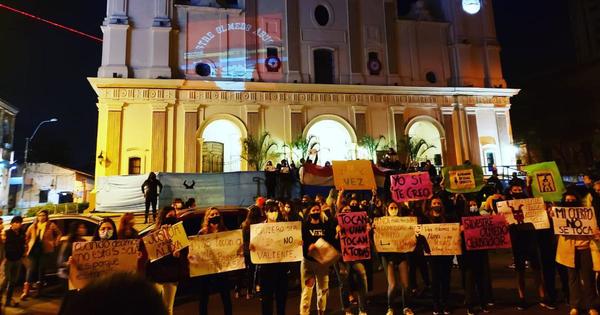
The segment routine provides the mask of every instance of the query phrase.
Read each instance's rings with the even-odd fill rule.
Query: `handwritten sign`
[[[231,231],[195,236],[189,238],[190,242],[188,258],[189,259],[190,277],[226,272],[241,269],[245,269],[245,264],[243,252],[243,237],[242,230]]]
[[[426,172],[419,172],[415,173],[391,175],[391,184],[390,188],[393,200],[397,202],[413,201],[418,200],[424,200],[428,199],[432,196],[433,186],[428,173]]]
[[[376,188],[376,184],[372,167],[370,160],[357,160],[355,161],[333,161],[332,167],[333,167],[334,184],[338,190],[342,189],[349,190],[371,190]]]
[[[169,226],[164,226],[160,229],[142,238],[143,241],[150,260],[152,262],[169,255],[186,247],[189,246],[189,241],[185,232],[182,222],[177,223],[177,224]]]
[[[295,262],[303,260],[302,237],[301,222],[280,222],[278,223],[272,223],[254,224],[250,226],[250,231],[251,261],[255,264],[262,264],[286,262]]]
[[[339,213],[337,216],[338,224],[341,228],[340,239],[343,260],[346,262],[361,260],[367,260],[371,258],[370,253],[370,245],[369,234],[367,230],[367,224],[370,222],[366,212],[350,212],[348,213]]]
[[[552,212],[554,231],[555,235],[589,236],[593,235],[595,230],[597,229],[597,224],[595,216],[594,209],[589,207],[553,207]]]
[[[79,242],[73,243],[72,254],[74,264],[69,270],[69,279],[75,288],[80,289],[86,286],[89,281],[93,279],[109,273],[120,271],[129,272],[135,272],[137,269],[137,264],[139,245],[139,240],[132,239],[126,240],[117,240],[84,242]]]
[[[473,250],[496,249],[507,248],[511,248],[511,242],[509,234],[508,224],[503,215],[489,215],[485,216],[462,217],[466,250]]]
[[[416,240],[414,226],[417,225],[417,217],[408,217],[386,216],[385,217],[375,218],[374,221],[374,239],[375,247],[378,252],[390,252],[405,253],[414,251],[416,244]]]
[[[423,242],[423,244],[425,255],[430,256],[461,255],[462,253],[461,244],[460,225],[457,223],[446,223],[442,224],[433,224],[415,225],[415,232],[418,238],[417,242]]]
[[[502,201],[497,203],[498,212],[505,217],[508,224],[520,224],[531,223],[536,230],[543,229],[549,229],[550,225],[543,198],[539,197],[540,198],[533,198],[521,199]]]
[[[332,245],[327,243],[324,239],[320,238],[313,244],[315,245],[314,250],[308,253],[313,258],[322,265],[328,266],[336,262],[339,258],[339,253]]]

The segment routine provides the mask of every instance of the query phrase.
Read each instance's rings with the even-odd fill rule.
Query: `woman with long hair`
[[[398,291],[401,291],[402,307],[402,313],[406,315],[412,315],[414,313],[410,307],[408,300],[410,294],[409,271],[409,259],[410,253],[379,253],[387,278],[388,288],[387,292],[388,310],[386,315],[394,315],[393,303]],[[385,208],[385,216],[390,217],[405,216],[397,203],[392,201]],[[400,282],[398,286],[397,279],[399,278]]]
[[[87,228],[83,222],[73,222],[69,225],[69,229],[67,241],[62,243],[59,253],[57,263],[59,267],[58,272],[59,277],[67,280],[69,290],[74,289],[69,280],[69,259],[72,255],[72,251],[73,243],[78,242],[87,242],[83,237],[87,234]]]
[[[119,220],[119,226],[117,230],[117,239],[138,239],[139,237],[138,232],[134,228],[134,215],[131,213],[124,213]]]
[[[95,231],[93,236],[92,241],[109,240],[116,240],[117,236],[116,232],[117,230],[115,222],[110,218],[106,217],[101,220],[98,225]]]
[[[199,277],[198,281],[199,289],[199,315],[208,315],[208,305],[211,289],[218,291],[220,293],[223,309],[225,315],[232,315],[232,306],[230,294],[230,284],[226,275],[218,273]],[[198,235],[205,235],[227,231],[220,213],[218,209],[214,207],[210,207],[206,212]]]
[[[257,224],[263,222],[265,218],[262,211],[257,205],[253,205],[248,208],[246,218],[241,225],[242,233],[243,231],[244,249],[244,254],[246,267],[245,274],[245,278],[238,281],[234,290],[236,297],[240,295],[241,288],[245,286],[247,288],[246,295],[246,299],[251,299],[257,287],[256,284],[256,266],[251,262],[249,246],[250,240],[250,226],[253,224]]]
[[[164,304],[167,308],[169,314],[173,314],[173,307],[178,284],[179,281],[189,276],[189,272],[187,262],[187,248],[173,253],[156,261],[150,263],[147,267],[147,277],[155,283],[161,292]],[[171,206],[165,206],[160,212],[153,232],[158,230],[164,227],[176,224],[178,221],[175,208]]]

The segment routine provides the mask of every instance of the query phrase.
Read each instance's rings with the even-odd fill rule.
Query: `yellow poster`
[[[376,189],[376,184],[374,175],[372,165],[370,160],[358,160],[354,161],[332,161],[334,181],[336,189],[355,190],[369,190]]]
[[[443,256],[462,255],[460,225],[459,223],[445,223],[443,224],[431,224],[415,225],[415,232],[417,236],[417,241],[420,242],[426,256]]]
[[[243,250],[243,239],[242,230],[230,231],[190,237],[190,244],[188,257],[189,261],[190,277],[226,272],[245,268],[245,264]]]
[[[450,190],[456,190],[475,189],[476,185],[475,177],[472,169],[464,169],[462,170],[451,170],[448,172],[450,177]]]
[[[252,264],[262,264],[286,262],[295,262],[303,260],[302,237],[302,226],[301,222],[281,222],[277,223],[272,223],[254,224],[250,226],[250,251]]]

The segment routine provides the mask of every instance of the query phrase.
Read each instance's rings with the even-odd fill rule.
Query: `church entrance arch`
[[[411,140],[411,143],[415,144],[422,140],[424,141],[424,145],[409,146],[409,150],[414,151],[409,153],[413,156],[415,162],[421,163],[430,160],[432,164],[439,165],[443,165],[443,148],[444,130],[438,121],[428,116],[419,116],[414,118],[407,124],[405,132]]]
[[[326,161],[343,160],[353,160],[356,156],[356,135],[351,125],[341,117],[333,115],[322,115],[313,119],[305,128],[303,135],[307,140],[312,137],[318,144],[314,147],[318,152],[318,165],[324,165]],[[310,158],[314,160],[315,156],[311,155]]]
[[[235,117],[228,115],[218,115],[206,121],[199,132],[202,144],[202,172],[232,172],[241,171],[243,168],[242,157],[242,139],[247,138],[247,132],[244,124]]]

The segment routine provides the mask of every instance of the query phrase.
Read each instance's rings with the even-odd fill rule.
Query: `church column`
[[[152,136],[151,159],[151,169],[146,171],[162,172],[166,171],[166,157],[167,149],[166,151],[167,119],[167,111],[168,103],[159,103],[155,104],[152,104]]]
[[[129,23],[127,13],[128,0],[109,0],[107,6],[107,15],[101,27],[103,33],[102,56],[102,61],[101,66],[98,71],[98,77],[117,77],[128,78],[127,56],[128,38]]]
[[[368,129],[367,122],[366,111],[367,113],[367,106],[362,105],[358,105],[356,106],[352,106],[352,107],[354,114],[354,123],[356,132],[357,140],[360,141],[364,136],[368,134],[367,129]],[[372,136],[375,138],[375,135]]]
[[[509,166],[516,164],[516,150],[513,143],[512,134],[510,123],[509,110],[508,108],[495,108],[496,120],[497,127],[498,133],[498,138],[499,142],[498,149],[502,160],[500,165]]]
[[[481,150],[479,140],[477,121],[476,111],[476,107],[465,107],[467,124],[468,133],[468,137],[470,140],[470,160],[473,164],[482,165],[481,156]]]
[[[122,125],[122,109],[125,104],[122,102],[102,102],[98,104],[99,114],[98,139],[96,156],[102,156],[97,160],[96,169],[96,177],[103,176],[109,176],[120,175],[121,153]]]
[[[406,124],[404,120],[404,116],[405,106],[391,106],[390,109],[391,113],[390,118],[391,128],[389,129],[395,131],[390,136],[393,140],[396,146],[394,149],[397,150],[400,142],[405,140],[405,126]],[[399,156],[400,161],[406,161],[406,156],[405,152],[397,152]]]
[[[149,78],[171,78],[172,74],[169,64],[170,41],[172,27],[171,29],[170,9],[172,6],[172,0],[154,0],[154,7],[155,5],[153,25],[150,29],[150,46],[151,52],[149,58],[150,61],[148,74]]]
[[[196,173],[198,170],[198,140],[196,135],[198,128],[198,105],[191,104],[183,106],[184,116],[184,163],[184,167],[183,171],[187,173]]]
[[[249,137],[251,135],[257,138],[260,137],[262,132],[264,128],[264,121],[263,114],[261,109],[261,105],[250,104],[245,105],[246,117],[246,124]]]
[[[458,119],[458,115],[455,106],[448,106],[446,107],[441,107],[442,117],[442,121],[444,128],[446,136],[447,157],[445,158],[444,166],[450,166],[460,164],[463,162],[463,157],[461,147],[460,133],[460,129]]]

